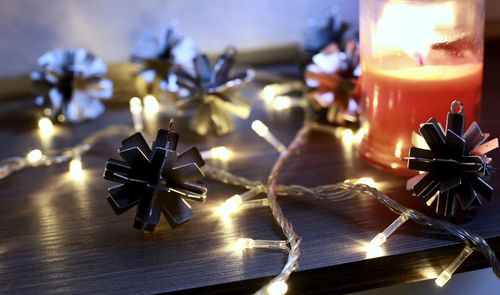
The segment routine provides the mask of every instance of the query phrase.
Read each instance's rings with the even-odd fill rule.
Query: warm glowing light
[[[420,54],[425,58],[432,44],[442,42],[445,40],[447,30],[455,27],[455,4],[451,2],[435,3],[433,2],[426,5],[416,5],[399,1],[388,2],[381,15],[374,33],[373,39],[378,41],[375,45],[374,52],[386,52],[392,50],[397,53],[400,49],[410,56]],[[418,21],[425,18],[425,22]]]
[[[227,216],[231,214],[237,213],[239,209],[239,207],[242,203],[243,202],[240,195],[236,194],[225,201],[223,205],[218,209],[218,213],[222,216]]]
[[[271,84],[270,85],[266,85],[263,89],[261,95],[263,99],[266,103],[272,103],[275,97],[278,93],[278,91],[279,85]]]
[[[206,151],[203,151],[199,154],[201,154],[203,159],[210,159],[217,160],[226,161],[233,157],[233,153],[231,150],[224,146],[218,146]]]
[[[252,122],[251,127],[259,136],[264,137],[270,134],[268,127],[261,121],[260,120],[256,120]]]
[[[44,117],[40,119],[39,118],[38,125],[41,136],[49,136],[53,134],[54,130],[53,124],[51,120],[49,119],[50,118]]]
[[[131,113],[138,113],[142,112],[142,103],[139,97],[134,97],[130,99],[129,104],[130,109]]]
[[[369,243],[364,249],[366,253],[366,258],[373,258],[380,257],[385,255],[385,251],[384,248],[381,247],[374,244]]]
[[[146,95],[143,100],[144,108],[146,115],[153,115],[159,112],[159,105],[158,101],[155,96],[151,95]]]
[[[401,158],[403,145],[403,141],[401,140],[399,140],[396,145],[394,154],[396,158]]]
[[[283,110],[288,109],[292,106],[292,101],[289,97],[285,96],[278,96],[274,98],[273,103],[273,108],[279,111],[279,110]]]
[[[272,134],[271,133],[268,128],[264,123],[259,120],[256,120],[252,122],[251,127],[258,135],[262,137],[279,152],[281,153],[285,151],[286,151],[286,147]]]
[[[436,278],[435,283],[437,286],[442,287],[448,282],[452,275],[465,260],[466,258],[472,254],[473,250],[470,246],[466,246],[450,265]]]
[[[129,103],[130,111],[132,115],[134,130],[138,132],[142,131],[144,126],[143,127],[142,108],[142,104],[141,100],[137,97],[134,97],[130,99]]]
[[[362,184],[369,185],[367,186],[375,187],[375,182],[373,178],[369,177],[362,177],[357,180],[357,183]]]
[[[450,275],[447,271],[444,271],[436,278],[435,283],[437,286],[442,287],[448,282],[451,277],[451,273]]]
[[[31,165],[35,165],[39,163],[39,161],[41,161],[43,157],[43,153],[38,149],[35,149],[31,151],[26,155],[26,159]]]
[[[404,213],[403,213],[392,223],[382,232],[377,234],[370,242],[369,245],[373,245],[374,247],[378,247],[384,244],[391,235],[401,226],[406,222],[409,218],[408,214]]]
[[[253,248],[253,239],[249,238],[238,238],[238,239],[235,244],[235,249],[237,252],[241,252],[246,249],[250,249]]]
[[[345,143],[352,143],[354,135],[352,130],[350,129],[344,129],[341,134],[342,141]]]
[[[366,132],[364,128],[359,128],[356,132],[354,136],[353,141],[356,144],[360,144],[364,137]]]
[[[69,171],[71,178],[75,180],[79,180],[82,179],[84,174],[83,173],[82,163],[80,159],[72,159],[69,164]]]
[[[286,282],[282,281],[274,281],[276,282],[272,282],[266,289],[267,293],[270,295],[282,295],[286,294],[288,290],[288,286]]]
[[[387,240],[386,236],[382,233],[379,233],[370,241],[369,246],[370,247],[379,247],[384,244]]]

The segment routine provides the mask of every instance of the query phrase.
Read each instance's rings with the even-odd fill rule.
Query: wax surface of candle
[[[425,123],[430,117],[434,117],[440,122],[444,123],[452,101],[456,99],[461,101],[465,107],[467,125],[478,118],[481,93],[482,69],[482,63],[473,63],[441,65],[437,66],[429,65],[400,66],[404,63],[397,58],[391,59],[385,59],[386,63],[378,65],[368,63],[363,72],[364,108],[364,121],[373,123],[366,125],[366,134],[360,149],[360,156],[372,163],[403,174],[411,174],[406,168],[406,163],[399,158],[406,156],[411,145],[411,131],[418,131],[421,123]]]

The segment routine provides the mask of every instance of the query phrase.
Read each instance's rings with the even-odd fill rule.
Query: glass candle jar
[[[432,117],[444,123],[452,101],[459,100],[464,104],[467,124],[478,119],[480,103],[483,66],[484,28],[484,0],[360,0],[360,36],[363,98],[362,105],[362,131],[364,135],[359,151],[361,157],[368,163],[399,174],[411,174],[402,158],[406,156],[411,145],[412,131],[418,131],[420,125]]]

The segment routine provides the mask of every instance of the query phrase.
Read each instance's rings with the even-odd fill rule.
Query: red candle
[[[369,163],[389,171],[404,174],[412,174],[416,172],[406,169],[406,162],[400,159],[407,155],[412,143],[412,132],[419,130],[420,124],[425,123],[431,116],[444,123],[452,100],[460,100],[465,107],[465,112],[468,123],[478,119],[481,95],[483,48],[484,0],[442,0],[438,1],[416,0],[361,0],[360,32],[363,100],[361,104],[362,112],[361,118],[363,139],[359,151],[360,156]]]
[[[400,160],[406,156],[411,145],[411,133],[419,129],[420,124],[426,122],[430,117],[434,117],[441,122],[445,122],[447,113],[453,100],[458,99],[464,104],[466,117],[469,122],[478,119],[482,77],[482,63],[470,63],[466,64],[431,66],[418,66],[399,68],[400,58],[395,57],[391,60],[387,58],[384,66],[368,66],[364,69],[362,82],[365,94],[363,119],[366,123],[363,127],[365,134],[360,150],[360,156],[370,163],[402,173],[406,173],[406,162]]]

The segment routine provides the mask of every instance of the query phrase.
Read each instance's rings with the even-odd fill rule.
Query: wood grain
[[[170,292],[208,294],[237,294],[255,291],[282,268],[286,256],[277,252],[255,251],[237,254],[230,247],[238,237],[252,237],[258,239],[281,239],[280,232],[267,208],[248,209],[229,221],[220,220],[213,211],[227,197],[243,190],[215,182],[209,182],[209,197],[205,204],[193,203],[194,219],[172,231],[164,221],[154,234],[143,234],[132,228],[133,210],[120,216],[115,216],[105,199],[107,187],[112,185],[101,177],[105,161],[110,157],[116,157],[120,138],[110,138],[97,144],[83,159],[85,179],[79,183],[69,179],[66,165],[24,170],[0,181],[0,293],[31,293],[44,294],[67,293],[103,293],[144,294]],[[374,199],[360,196],[347,201],[330,203],[302,197],[287,197],[280,200],[283,210],[303,238],[300,266],[289,282],[291,294],[321,293],[325,292],[342,293],[399,283],[423,280],[437,274],[459,253],[463,246],[457,239],[412,223],[405,224],[387,243],[384,257],[367,258],[362,246],[397,217]],[[367,166],[358,159],[354,151],[329,134],[313,133],[300,155],[289,161],[280,181],[313,186],[342,181],[347,178],[370,176],[383,183],[385,192],[403,204],[432,215],[432,209],[425,208],[404,189],[405,178],[386,174]],[[256,98],[259,87],[257,83],[248,88],[245,95],[254,101],[255,108],[249,121],[238,121],[238,131],[223,137],[200,138],[184,130],[185,120],[176,120],[174,128],[181,133],[180,151],[194,144],[201,149],[223,144],[237,151],[237,157],[226,165],[230,171],[254,179],[264,180],[277,155],[262,139],[254,135],[248,126],[251,120],[258,118],[267,123],[279,139],[288,144],[300,126],[302,115],[299,110],[287,111],[278,114],[265,110]],[[36,118],[31,98],[6,103],[0,112],[0,158],[19,155],[42,144],[35,130]],[[481,128],[500,136],[500,86],[497,81],[500,59],[490,58],[486,64]],[[486,238],[500,255],[500,195],[495,191],[492,201],[476,211],[462,223],[463,227]],[[77,143],[95,131],[111,124],[132,122],[125,106],[112,108],[101,119],[76,126],[59,127],[52,146],[59,148]],[[458,271],[487,267],[486,262],[479,254],[473,254]],[[157,124],[166,127],[169,116],[162,116]],[[500,191],[500,178],[495,175],[492,185]],[[491,153],[498,159],[499,151]]]

